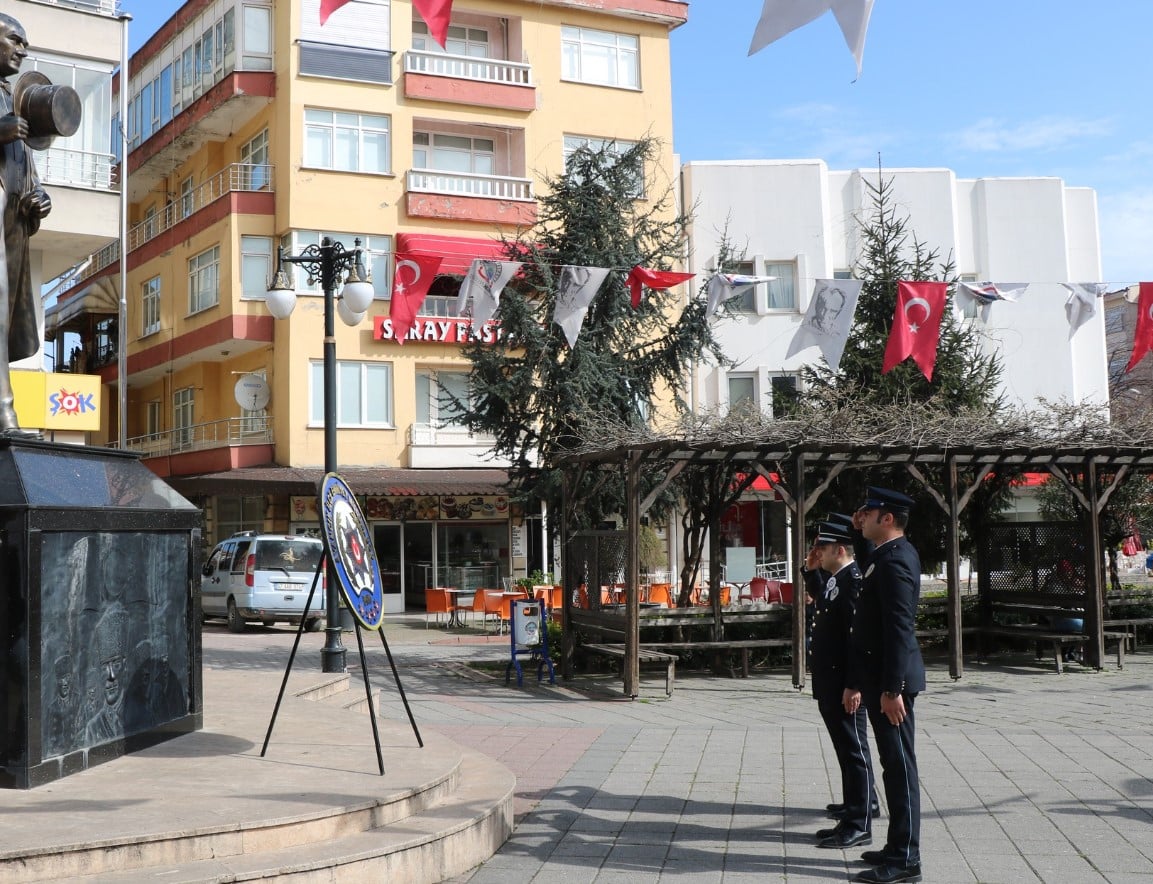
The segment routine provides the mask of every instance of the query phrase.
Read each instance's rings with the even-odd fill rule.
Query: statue
[[[0,253],[0,434],[20,434],[14,403],[9,364],[37,353],[40,344],[35,298],[31,283],[29,240],[51,208],[51,199],[39,181],[31,151],[47,149],[55,135],[72,135],[79,126],[81,105],[78,94],[69,86],[53,86],[43,74],[29,71],[11,85],[7,78],[17,74],[28,50],[28,37],[17,19],[0,12],[0,197],[3,201],[3,249]]]

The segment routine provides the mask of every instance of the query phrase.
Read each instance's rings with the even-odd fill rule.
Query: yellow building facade
[[[373,523],[391,608],[422,601],[426,585],[484,585],[546,565],[540,514],[521,514],[508,502],[501,465],[488,458],[488,444],[438,414],[438,390],[458,388],[470,366],[461,356],[461,323],[454,321],[456,293],[470,259],[496,254],[501,236],[514,237],[533,223],[544,177],[562,172],[566,153],[583,144],[656,138],[664,145],[659,163],[645,173],[657,190],[674,179],[669,32],[687,19],[688,3],[669,0],[456,1],[446,49],[437,46],[408,1],[352,0],[319,24],[319,0],[191,0],[132,57],[128,80],[128,129],[127,420],[129,443],[156,472],[206,509],[206,538],[215,541],[237,530],[306,531],[316,527],[312,497],[324,460],[322,360],[324,297],[317,284],[295,267],[296,308],[288,320],[274,320],[263,301],[280,246],[296,256],[325,236],[365,250],[376,295],[365,320],[355,328],[336,322],[338,463]],[[445,258],[420,318],[419,336],[400,345],[389,335],[389,298],[396,253],[438,254]],[[94,260],[59,303],[115,287],[116,265]],[[115,408],[116,365],[102,367],[106,402]],[[118,415],[104,423],[111,441]]]

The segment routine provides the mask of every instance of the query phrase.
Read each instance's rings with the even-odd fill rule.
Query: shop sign
[[[494,344],[501,336],[500,323],[493,321],[487,322],[479,328],[474,328],[470,319],[444,318],[417,318],[405,339],[406,342],[422,342],[463,345],[469,343]],[[376,316],[373,321],[374,339],[383,341],[396,340],[390,317],[384,316]]]

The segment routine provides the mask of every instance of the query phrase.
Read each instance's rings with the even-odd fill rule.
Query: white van
[[[231,632],[243,632],[248,622],[260,622],[267,626],[280,622],[299,624],[323,551],[321,539],[305,536],[261,534],[254,532],[241,532],[216,545],[204,566],[201,587],[203,618],[225,618]],[[304,628],[308,631],[317,631],[324,625],[325,579],[322,572]]]

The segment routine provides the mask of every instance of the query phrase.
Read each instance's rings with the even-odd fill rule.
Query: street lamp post
[[[282,247],[278,251],[276,272],[266,297],[267,307],[275,318],[284,319],[290,315],[296,303],[295,285],[285,263],[305,267],[310,283],[320,282],[324,297],[323,383],[324,467],[325,474],[337,471],[335,315],[338,311],[344,323],[354,327],[363,319],[373,298],[373,288],[365,267],[359,239],[355,240],[353,249],[349,249],[325,236],[319,245],[308,245],[300,255],[288,255]],[[332,557],[326,556],[326,639],[321,653],[323,673],[343,673],[346,669],[346,652],[341,639],[338,579]],[[339,309],[336,304],[336,287],[341,274],[346,274]]]

